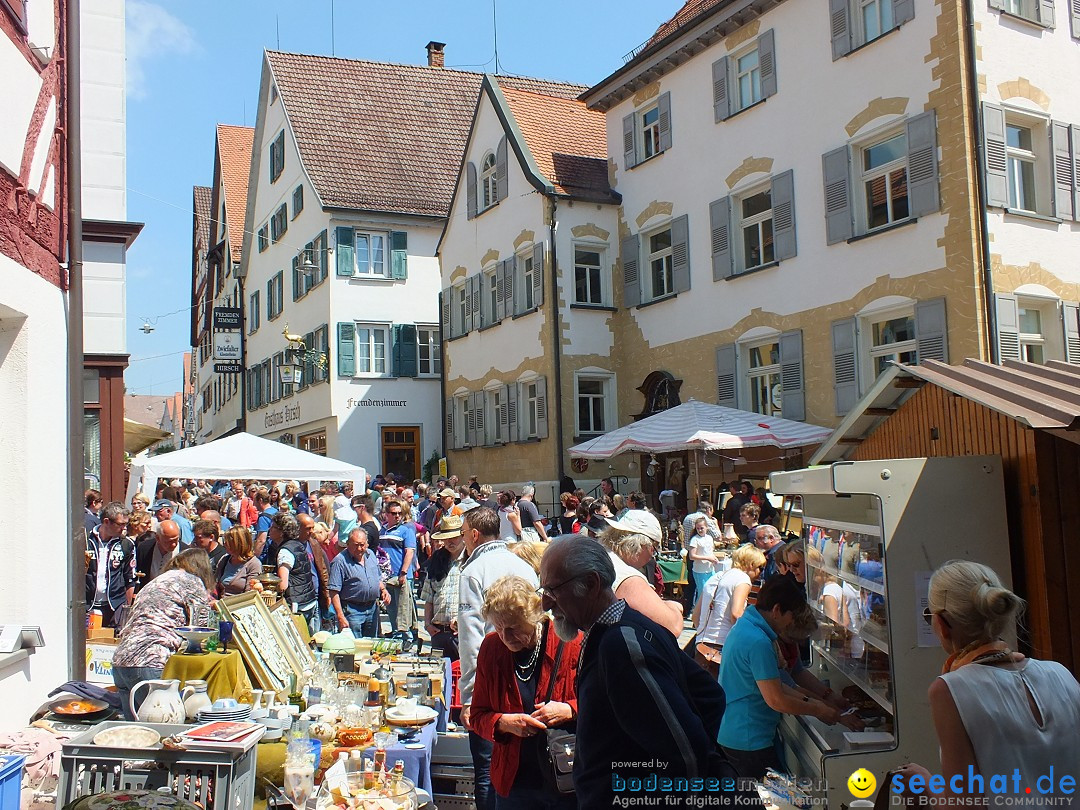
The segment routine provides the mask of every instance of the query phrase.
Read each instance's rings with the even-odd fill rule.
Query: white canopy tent
[[[245,433],[240,433],[203,444],[133,462],[127,492],[127,503],[139,489],[152,498],[159,479],[187,478],[214,480],[219,479],[234,479],[322,481],[353,481],[355,492],[364,492],[366,487],[366,472],[364,468],[295,448],[285,444]]]

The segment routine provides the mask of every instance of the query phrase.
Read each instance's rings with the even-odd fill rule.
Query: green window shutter
[[[391,266],[393,279],[403,280],[407,279],[407,268],[408,254],[407,239],[408,235],[406,231],[390,231],[391,255]]]
[[[319,246],[318,254],[316,260],[319,266],[319,272],[315,284],[320,283],[327,278],[328,270],[328,231],[324,229],[317,238]]]
[[[292,300],[295,301],[304,295],[304,281],[301,274],[299,256],[292,257]]]
[[[351,322],[338,323],[337,353],[338,357],[338,376],[349,377],[354,376],[356,372],[355,351],[355,324]]]
[[[392,341],[393,375],[399,377],[417,377],[418,370],[417,328],[412,324],[395,324],[392,328]]]
[[[352,277],[354,268],[354,232],[352,228],[338,227],[336,231],[336,271],[338,276],[345,277]]]

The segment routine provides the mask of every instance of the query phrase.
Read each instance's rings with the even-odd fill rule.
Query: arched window
[[[482,162],[481,175],[482,199],[482,208],[485,209],[495,204],[498,200],[496,177],[496,159],[494,153],[488,153]]]

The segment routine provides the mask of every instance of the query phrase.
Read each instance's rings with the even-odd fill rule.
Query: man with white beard
[[[709,760],[718,750],[715,741],[724,708],[724,693],[710,676],[681,651],[673,634],[614,596],[615,568],[605,548],[595,541],[566,536],[552,541],[543,555],[540,572],[543,607],[552,612],[556,634],[568,641],[584,630],[577,685],[579,705],[576,752],[573,773],[578,806],[585,809],[611,807],[628,779],[720,776]],[[669,790],[656,789],[661,793],[675,795],[669,783]]]

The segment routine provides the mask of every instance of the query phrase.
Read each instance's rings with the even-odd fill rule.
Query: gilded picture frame
[[[302,677],[304,669],[260,595],[255,590],[226,597],[218,601],[218,607],[223,617],[234,623],[234,639],[254,684],[258,688],[274,690],[282,700],[288,695],[291,675],[295,674],[298,680]]]
[[[314,666],[315,660],[311,649],[304,640],[294,620],[293,615],[285,601],[280,601],[268,610],[277,628],[285,639],[293,656],[300,664],[303,670]]]

